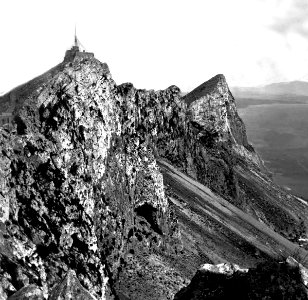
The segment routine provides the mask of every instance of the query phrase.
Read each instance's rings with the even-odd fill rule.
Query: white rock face
[[[302,280],[307,289],[308,289],[308,269],[305,267],[300,263],[292,257],[290,256],[289,256],[286,261],[286,262],[292,266],[298,266],[301,274]]]
[[[225,132],[229,130],[228,121],[228,114],[227,105],[231,104],[229,97],[229,90],[223,75],[218,75],[216,76],[193,91],[192,99],[197,98],[192,102],[190,104],[189,109],[190,119],[198,124],[203,127],[206,131],[214,133],[221,132],[219,133]]]
[[[300,270],[302,278],[304,284],[308,289],[308,269],[304,267],[300,264]]]
[[[228,263],[222,263],[220,264],[215,265],[211,264],[205,264],[201,266],[199,270],[203,272],[209,272],[213,273],[218,274],[232,275],[233,273],[238,272],[247,273],[249,269],[245,269],[238,266],[239,265]]]
[[[183,98],[188,106],[188,117],[196,126],[200,131],[199,135],[202,136],[208,140],[212,139],[217,141],[230,142],[235,153],[244,159],[251,162],[259,167],[263,168],[263,162],[248,143],[245,126],[238,114],[237,111],[235,100],[230,91],[224,75],[219,74],[199,86]]]
[[[8,184],[7,179],[10,172],[10,160],[4,155],[5,151],[5,149],[0,149],[3,150],[1,154],[0,155],[2,159],[0,159],[0,222],[4,223],[5,221],[9,219],[9,207],[10,191],[8,187]],[[4,131],[0,128],[0,135],[6,135]]]

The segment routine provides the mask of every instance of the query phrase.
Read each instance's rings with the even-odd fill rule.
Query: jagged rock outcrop
[[[233,262],[247,253],[244,262],[250,264],[256,261],[270,261],[277,254],[278,248],[286,242],[277,235],[269,247],[264,240],[266,228],[248,221],[248,215],[239,213],[239,208],[288,238],[295,241],[305,233],[307,206],[274,185],[268,176],[259,157],[248,143],[244,125],[237,113],[234,99],[223,76],[218,75],[181,99],[179,87],[172,86],[163,91],[138,90],[128,83],[117,86],[112,79],[107,65],[95,59],[79,57],[66,61],[55,68],[0,99],[3,108],[15,104],[14,114],[16,130],[10,131],[0,128],[0,238],[0,296],[21,297],[30,291],[41,293],[43,298],[62,299],[68,293],[79,293],[99,299],[172,299],[175,293],[187,284],[200,262],[224,261],[228,258]],[[161,161],[170,162],[174,168],[196,181],[190,189],[177,177],[172,178]],[[211,189],[200,194],[192,192],[199,183]],[[285,248],[289,251],[297,248],[290,242]],[[243,221],[248,223],[241,230],[237,223]],[[220,252],[216,255],[214,247],[220,244]],[[252,228],[254,236],[244,236]],[[182,239],[179,224],[182,229]]]
[[[235,102],[223,75],[217,75],[183,97],[182,101],[173,103],[172,118],[171,126],[166,125],[158,135],[157,146],[160,156],[168,160],[175,166],[222,196],[235,205],[291,240],[297,242],[301,236],[307,236],[307,222],[308,206],[295,197],[290,195],[273,183],[268,172],[265,168],[262,161],[248,142],[244,125],[237,112]]]
[[[9,300],[43,300],[44,298],[43,291],[35,285],[34,284],[30,284],[23,287],[17,292],[15,293],[10,297],[9,296]]]
[[[79,280],[77,279],[75,271],[71,270],[69,270],[67,274],[61,283],[55,286],[50,293],[50,295],[49,299],[52,300],[64,300],[68,299],[85,300],[96,300],[96,298],[80,284]]]
[[[159,170],[148,140],[148,130],[138,128],[143,126],[142,118],[145,111],[132,123],[126,112],[131,106],[137,117],[137,104],[128,102],[117,87],[103,64],[96,60],[75,59],[73,62],[69,62],[48,81],[29,96],[15,112],[16,133],[1,131],[1,170],[4,175],[1,179],[1,204],[3,208],[1,233],[4,238],[0,250],[1,260],[0,267],[2,279],[6,278],[16,291],[29,283],[39,285],[46,298],[54,286],[64,277],[69,268],[75,271],[79,282],[97,298],[112,298],[115,294],[113,281],[125,263],[125,255],[140,248],[143,253],[148,254],[152,248],[168,247],[168,239],[178,235],[175,221],[170,210],[164,192],[162,176]],[[179,90],[172,88],[159,94],[151,93],[152,98],[165,101]],[[13,292],[9,289],[5,289],[7,296]]]
[[[190,300],[213,299],[271,299],[307,299],[307,292],[302,280],[298,266],[291,266],[286,263],[272,263],[262,264],[253,269],[248,270],[239,268],[237,265],[226,264],[216,265],[205,265],[200,268],[188,286],[184,288],[175,295],[174,300]]]
[[[59,284],[55,285],[49,293],[48,300],[67,300],[71,299],[82,300],[97,300],[94,296],[81,285],[76,275],[75,271],[69,270],[63,280]],[[23,287],[17,292],[12,295],[8,300],[42,300],[46,299],[44,296],[42,289],[37,286],[33,284],[31,284]]]
[[[0,113],[5,112],[12,112],[17,108],[19,108],[28,97],[39,89],[41,89],[48,81],[52,80],[54,76],[55,76],[65,68],[66,64],[65,61],[52,68],[46,72],[15,88],[4,95],[0,97],[1,101],[0,102]],[[107,63],[101,63],[101,67],[104,73],[109,73],[109,69]]]
[[[219,74],[202,84],[191,92],[183,97],[183,100],[187,103],[188,107],[189,119],[204,131],[211,135],[216,136],[221,140],[229,140],[252,150],[252,147],[248,144],[245,127],[237,112],[234,99],[229,90],[225,77],[221,74]]]

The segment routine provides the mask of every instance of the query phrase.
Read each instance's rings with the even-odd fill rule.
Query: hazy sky
[[[226,75],[229,85],[246,86],[289,80],[308,79],[308,0],[150,0],[112,0],[107,1],[95,0],[78,1],[74,0],[0,0],[0,42],[0,93],[8,90],[42,73],[62,61],[66,50],[73,44],[74,27],[76,22],[78,37],[87,50],[94,52],[96,57],[103,62],[107,62],[116,83],[131,82],[138,88],[163,89],[173,84],[178,85],[182,91],[188,91],[220,72]]]

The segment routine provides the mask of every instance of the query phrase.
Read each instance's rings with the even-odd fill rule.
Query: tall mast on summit
[[[75,47],[78,47],[78,43],[76,31],[76,24],[75,26],[75,31],[74,44]]]

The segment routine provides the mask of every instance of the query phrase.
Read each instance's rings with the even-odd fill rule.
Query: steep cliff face
[[[208,81],[202,84],[191,92],[183,97],[183,100],[187,103],[189,116],[190,121],[203,128],[202,129],[220,140],[229,141],[243,146],[252,150],[248,143],[244,125],[237,113],[234,98],[230,92],[224,76],[220,74],[212,78]]]
[[[180,101],[174,101],[170,123],[165,122],[158,134],[157,147],[160,156],[166,159],[179,169],[225,198],[230,202],[294,242],[298,242],[299,238],[307,235],[307,220],[308,206],[297,198],[290,195],[273,183],[268,172],[265,168],[262,161],[247,140],[245,127],[237,112],[235,102],[223,75],[217,75],[188,94]]]
[[[128,101],[116,86],[105,66],[95,59],[87,60],[76,60],[69,62],[47,82],[32,93],[22,104],[15,116],[17,133],[1,131],[1,169],[4,176],[1,177],[2,234],[1,253],[1,281],[7,283],[4,292],[8,295],[29,283],[37,285],[46,298],[52,288],[62,280],[69,270],[75,270],[78,281],[97,298],[112,298],[115,294],[113,281],[125,263],[125,255],[139,247],[145,253],[149,253],[153,248],[167,247],[170,238],[177,237],[176,223],[172,217],[164,191],[163,180],[149,143],[147,130],[138,129],[142,124],[142,115],[136,111],[137,105]],[[171,97],[177,90],[170,89],[160,94],[152,93],[152,98]],[[137,118],[133,121],[126,112],[131,109]],[[144,133],[136,134],[137,130]]]
[[[261,160],[248,143],[244,125],[237,113],[234,99],[223,76],[219,74],[181,99],[178,87],[172,86],[163,91],[138,90],[128,83],[117,86],[112,79],[107,65],[93,58],[77,57],[62,64],[27,84],[32,88],[20,87],[13,92],[19,97],[14,111],[16,130],[10,132],[0,128],[0,199],[1,203],[0,218],[0,296],[24,297],[26,292],[39,298],[60,299],[79,292],[86,299],[172,299],[175,293],[182,288],[193,275],[201,263],[242,262],[246,265],[277,259],[281,248],[289,255],[298,248],[280,236],[277,232],[294,241],[306,234],[308,206],[284,192],[270,180]],[[307,253],[302,248],[299,255],[303,259]],[[0,103],[9,103],[5,94]]]

